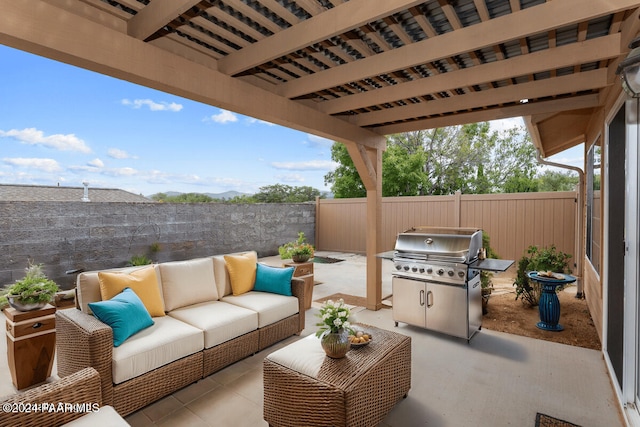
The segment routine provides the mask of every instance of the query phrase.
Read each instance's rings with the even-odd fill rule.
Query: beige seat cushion
[[[258,313],[258,327],[261,328],[269,325],[295,314],[299,312],[298,305],[298,298],[291,296],[287,296],[265,292],[251,291],[238,296],[229,295],[222,298],[222,301],[252,310]]]
[[[148,372],[172,362],[200,351],[204,349],[204,340],[202,330],[169,316],[154,318],[154,325],[139,332],[128,339],[119,346],[113,348],[113,359],[112,368],[113,382],[118,384]]]
[[[65,427],[98,427],[102,426],[117,427],[121,427],[130,426],[115,410],[112,406],[101,406],[97,412],[90,412],[79,418],[63,425]]]
[[[196,304],[195,305],[174,310],[169,313],[169,315],[204,331],[204,347],[209,348],[245,334],[254,331],[258,328],[258,313],[238,306],[219,301]]]
[[[326,354],[321,345],[319,338],[313,334],[286,346],[266,356],[266,358],[280,365],[313,378],[316,378],[322,366],[326,359]]]
[[[160,272],[165,306],[165,310],[169,312],[174,309],[204,302],[218,300],[218,294],[214,274],[212,258],[200,258],[191,260],[168,262],[160,264]]]
[[[255,259],[255,264],[257,264],[257,252],[253,251],[247,251],[245,252],[240,252],[228,254],[218,255],[212,257],[214,265],[215,277],[219,298],[232,294],[232,288],[229,274],[224,257],[226,255],[245,255]]]

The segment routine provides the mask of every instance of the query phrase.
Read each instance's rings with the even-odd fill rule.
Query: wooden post
[[[379,310],[382,306],[382,270],[381,259],[375,256],[381,251],[382,229],[382,149],[369,150],[371,160],[375,167],[376,176],[375,185],[375,189],[367,189],[367,223],[366,246],[367,268],[367,309],[372,310]]]

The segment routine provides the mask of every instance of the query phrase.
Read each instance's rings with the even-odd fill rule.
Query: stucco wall
[[[260,256],[275,255],[280,244],[296,239],[299,231],[304,232],[309,242],[314,244],[315,226],[315,204],[219,204],[108,203],[60,202],[0,202],[0,285],[9,284],[22,277],[29,258],[44,264],[46,273],[64,289],[72,287],[73,277],[66,275],[65,271],[80,268],[88,270],[125,266],[133,255],[144,254],[157,262],[186,259],[244,250],[256,250]],[[159,243],[160,250],[154,254],[150,249],[153,243]]]

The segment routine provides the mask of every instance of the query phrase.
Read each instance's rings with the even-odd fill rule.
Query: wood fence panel
[[[382,198],[382,251],[393,250],[397,234],[414,226],[478,227],[490,236],[492,247],[501,258],[517,260],[524,255],[529,245],[546,246],[553,244],[560,250],[573,255],[575,251],[576,192],[555,192],[551,193],[530,193],[407,197]],[[366,249],[366,199],[319,199],[316,246],[318,250],[364,253]]]

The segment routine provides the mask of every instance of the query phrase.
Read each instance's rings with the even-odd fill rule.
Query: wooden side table
[[[45,381],[51,374],[55,350],[55,316],[56,308],[48,303],[43,309],[24,312],[11,308],[5,308],[7,336],[7,357],[14,386],[19,390]]]
[[[294,267],[295,269],[293,275],[295,277],[304,280],[305,284],[305,297],[304,306],[305,310],[309,309],[311,306],[313,296],[314,276],[314,271],[313,262],[309,262],[299,263],[291,262],[283,264],[286,267]]]

